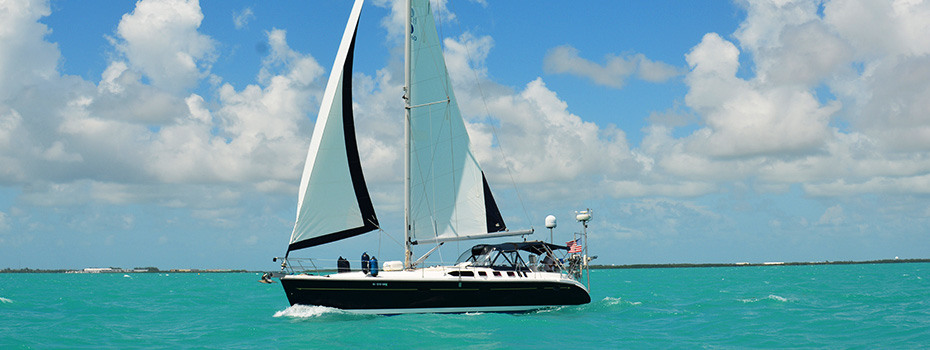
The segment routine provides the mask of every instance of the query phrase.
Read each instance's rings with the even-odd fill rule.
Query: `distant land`
[[[79,270],[67,269],[29,269],[31,268],[16,269],[6,268],[0,271],[0,273],[75,273],[79,274],[92,273],[222,273],[245,272],[253,272],[241,269],[179,269],[161,270],[156,267],[138,267],[130,269],[126,269],[118,267],[107,267],[103,268],[87,268]]]
[[[643,264],[621,265],[591,265],[591,269],[630,269],[653,268],[684,268],[707,267],[741,267],[764,266],[791,266],[814,265],[841,265],[864,264],[912,263],[930,263],[930,259],[883,259],[881,260],[855,261],[832,261],[810,262],[774,262],[752,263],[745,262],[735,263],[685,263],[663,264]]]
[[[608,265],[589,265],[593,269],[632,269],[665,268],[732,267],[785,266],[824,265],[880,264],[899,263],[930,263],[930,259],[884,259],[883,260],[851,261],[794,262],[774,262],[752,263],[745,262],[735,263],[686,263],[652,264]],[[19,269],[3,268],[0,273],[255,273],[267,271],[255,271],[240,269],[179,269],[161,270],[156,267],[140,267],[129,269],[125,269],[117,267],[109,267],[105,268],[86,268],[81,270],[63,269],[35,269],[25,268]],[[320,269],[319,272],[335,271],[335,269]]]

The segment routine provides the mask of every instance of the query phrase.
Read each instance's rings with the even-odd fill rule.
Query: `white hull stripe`
[[[347,313],[360,314],[375,314],[384,315],[405,314],[428,313],[457,313],[480,312],[515,312],[528,311],[553,307],[552,305],[530,305],[528,306],[499,306],[477,307],[461,307],[439,308],[408,308],[386,309],[360,309],[340,310]]]

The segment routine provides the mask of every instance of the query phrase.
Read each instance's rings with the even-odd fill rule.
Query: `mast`
[[[404,132],[405,136],[404,149],[404,170],[405,174],[404,191],[404,240],[405,244],[404,261],[404,269],[411,269],[411,254],[412,256],[410,234],[411,229],[410,214],[410,191],[411,181],[410,168],[411,164],[410,153],[410,139],[411,135],[410,126],[410,97],[411,69],[410,64],[411,34],[411,0],[405,0],[405,26],[404,31],[405,35],[404,98]]]

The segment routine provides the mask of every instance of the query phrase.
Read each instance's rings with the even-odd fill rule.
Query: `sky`
[[[544,216],[556,215],[555,242],[567,242],[582,226],[573,220],[575,210],[592,209],[595,216],[588,227],[590,252],[602,264],[868,260],[930,257],[930,25],[930,2],[918,0],[598,1],[483,1],[434,2],[448,67],[476,154],[510,229],[536,228],[531,238],[549,240]],[[296,215],[297,188],[320,100],[352,3],[348,1],[144,1],[0,0],[0,268],[48,268],[121,267],[277,269],[272,257],[284,255]],[[402,259],[403,184],[402,3],[394,0],[372,0],[363,7],[355,55],[353,89],[360,156],[382,230],[299,252],[331,266],[339,255],[355,260],[364,250],[384,261]],[[451,262],[474,242],[449,243],[429,259]]]

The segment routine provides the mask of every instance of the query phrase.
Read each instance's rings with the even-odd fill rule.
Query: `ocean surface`
[[[289,307],[280,284],[258,284],[260,275],[251,273],[23,274],[0,274],[0,349],[198,348],[219,349],[302,348],[345,348],[368,349],[395,348],[595,348],[838,348],[889,349],[930,348],[930,263],[894,264],[591,270],[592,301],[589,305],[555,308],[520,314],[432,314],[389,316],[362,316],[314,306]]]

